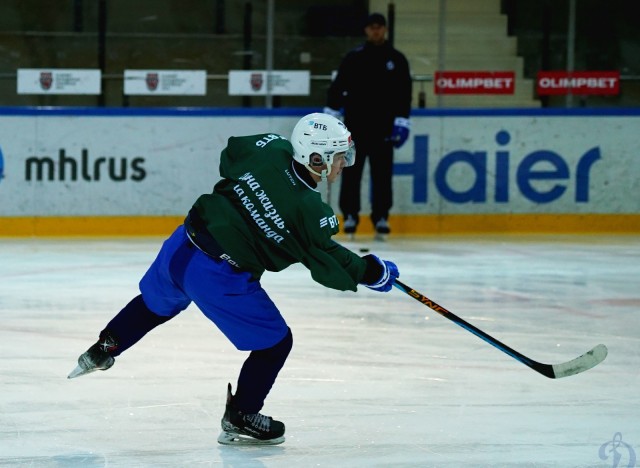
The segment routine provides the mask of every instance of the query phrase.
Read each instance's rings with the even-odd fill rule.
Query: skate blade
[[[75,369],[69,374],[67,378],[70,379],[78,377],[94,372],[98,370],[103,370],[101,371],[107,370],[112,367],[115,361],[112,357],[108,364],[104,367],[94,367],[88,368],[84,367],[80,364],[81,360],[79,358],[79,362]]]
[[[217,440],[219,443],[225,445],[248,446],[265,445],[277,445],[282,443],[285,441],[285,437],[283,436],[267,440],[261,440],[252,437],[230,432],[222,431]]]
[[[384,242],[387,240],[388,234],[375,233],[374,240],[380,242]]]
[[[98,369],[96,368],[90,369],[88,370],[84,368],[79,365],[77,365],[75,369],[71,371],[67,378],[71,379],[84,375],[88,374]]]

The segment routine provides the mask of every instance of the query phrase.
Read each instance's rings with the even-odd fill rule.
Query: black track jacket
[[[344,109],[345,124],[354,135],[362,138],[383,140],[392,134],[394,117],[409,117],[411,107],[412,85],[408,62],[403,54],[394,48],[387,42],[379,46],[367,43],[347,53],[340,65],[337,76],[331,85],[328,93],[327,106],[337,110]]]

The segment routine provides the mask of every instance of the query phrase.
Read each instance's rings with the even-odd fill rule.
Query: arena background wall
[[[394,171],[394,206],[390,221],[395,234],[484,233],[640,233],[640,156],[639,147],[640,109],[586,109],[414,110],[410,141],[396,152]],[[299,117],[319,109],[209,109],[187,108],[156,109],[100,108],[0,108],[0,236],[73,236],[166,235],[181,221],[198,194],[209,192],[218,179],[219,155],[230,136],[257,133],[277,133],[287,136]],[[319,188],[337,213],[339,185]],[[362,197],[364,218],[369,212],[369,183],[365,175]],[[372,232],[366,219],[362,222],[363,232]]]

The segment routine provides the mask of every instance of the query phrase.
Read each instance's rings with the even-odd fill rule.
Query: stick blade
[[[603,344],[598,344],[594,348],[582,355],[570,361],[552,366],[554,377],[552,378],[561,378],[581,373],[594,367],[603,361],[607,356],[608,352],[607,347]]]

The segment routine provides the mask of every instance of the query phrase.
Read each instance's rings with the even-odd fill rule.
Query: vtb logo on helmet
[[[321,123],[313,121],[309,121],[309,125],[316,129],[327,131],[328,128],[326,124]]]
[[[303,165],[311,167],[312,172],[324,178],[327,174],[324,170],[320,174],[312,168],[325,164],[330,167],[336,154],[345,153],[345,166],[352,166],[355,162],[355,147],[349,131],[341,121],[330,115],[321,113],[312,113],[300,119],[293,130],[291,140],[294,151],[294,159]]]

